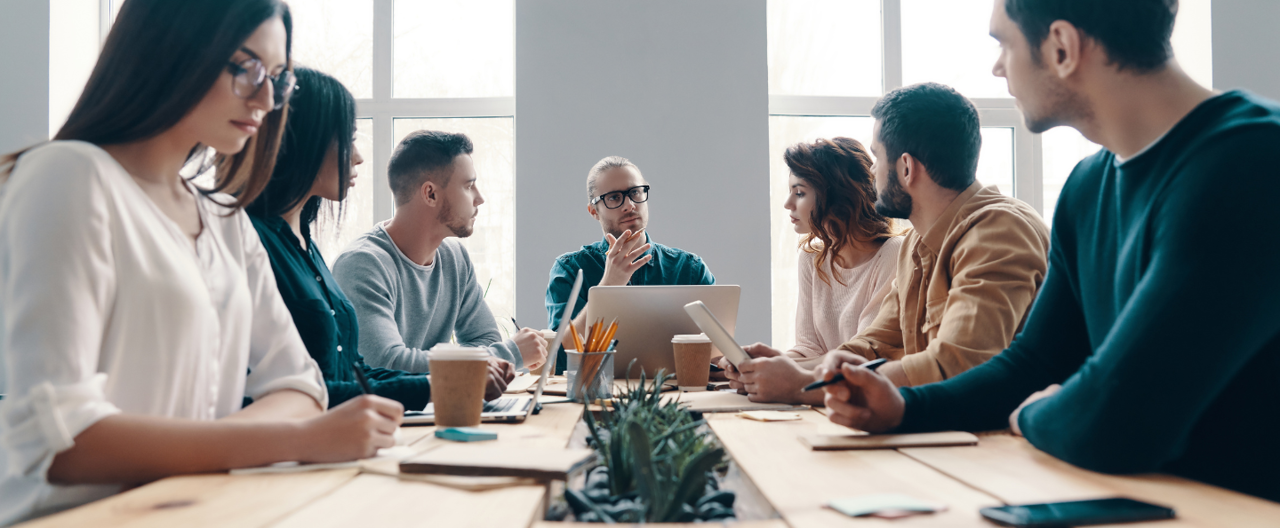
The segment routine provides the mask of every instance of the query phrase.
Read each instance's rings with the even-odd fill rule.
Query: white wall
[[[5,0],[0,13],[0,154],[11,152],[47,138],[49,129],[49,0]]]
[[[1212,15],[1214,89],[1225,90],[1242,87],[1269,98],[1280,101],[1280,0],[1214,0]]]
[[[741,342],[770,341],[770,278],[767,69],[765,0],[535,0],[520,0],[516,12],[516,75],[517,317],[523,325],[547,324],[544,295],[553,258],[601,239],[600,225],[586,213],[585,177],[589,168],[602,157],[619,154],[636,162],[653,187],[650,203],[650,233],[655,241],[694,252],[704,258],[719,283],[743,286],[736,334]]]

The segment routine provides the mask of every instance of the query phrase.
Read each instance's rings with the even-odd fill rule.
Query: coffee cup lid
[[[462,346],[455,343],[439,343],[430,349],[428,358],[439,360],[487,360],[490,355],[487,348]]]
[[[708,336],[704,333],[702,334],[680,334],[674,335],[671,342],[674,343],[709,343],[711,342]]]

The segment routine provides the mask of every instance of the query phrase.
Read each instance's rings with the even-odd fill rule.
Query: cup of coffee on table
[[[556,354],[556,351],[550,350],[550,347],[554,341],[557,334],[557,330],[545,329],[540,331],[541,335],[544,339],[548,348],[548,359]],[[530,375],[539,376],[542,369],[542,365],[540,365],[535,369],[529,369]]]
[[[705,391],[709,382],[710,374],[710,363],[712,352],[712,344],[706,334],[679,334],[673,336],[672,340],[677,384],[680,390],[686,392]]]
[[[430,349],[428,358],[436,427],[471,427],[480,425],[485,392],[489,354],[486,348],[465,347],[449,343],[441,343]]]

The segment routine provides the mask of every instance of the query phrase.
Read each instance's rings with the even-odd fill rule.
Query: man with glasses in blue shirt
[[[551,329],[561,319],[577,270],[583,271],[583,283],[573,316],[575,327],[583,328],[589,289],[593,286],[652,285],[711,285],[716,281],[701,258],[689,252],[652,242],[647,233],[649,185],[635,164],[623,157],[611,156],[598,161],[590,170],[587,179],[588,204],[587,212],[600,223],[604,236],[603,240],[557,258],[550,272],[550,281],[545,295]],[[561,351],[556,364],[558,373],[566,363]]]

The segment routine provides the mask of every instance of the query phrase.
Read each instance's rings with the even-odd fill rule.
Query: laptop
[[[607,326],[614,318],[618,319],[618,328],[614,338],[619,342],[614,360],[615,378],[626,379],[628,366],[634,358],[636,362],[630,375],[637,378],[642,367],[647,376],[653,377],[660,368],[672,375],[675,371],[674,358],[671,340],[675,334],[697,334],[703,332],[684,310],[685,305],[701,300],[729,334],[734,335],[741,288],[737,285],[685,285],[681,286],[595,286],[590,289],[586,321],[590,323],[602,318]]]
[[[485,402],[481,414],[481,423],[523,423],[530,414],[537,414],[541,409],[542,395],[549,373],[554,373],[556,353],[550,352],[548,359],[540,369],[540,376],[533,395],[506,395],[492,401]],[[574,307],[579,294],[582,282],[582,272],[579,270],[569,297],[568,305],[555,338],[548,348],[549,352],[558,350],[568,333]],[[402,425],[434,425],[434,403],[429,403],[422,411],[406,411]],[[571,401],[567,397],[546,403],[566,402]]]

